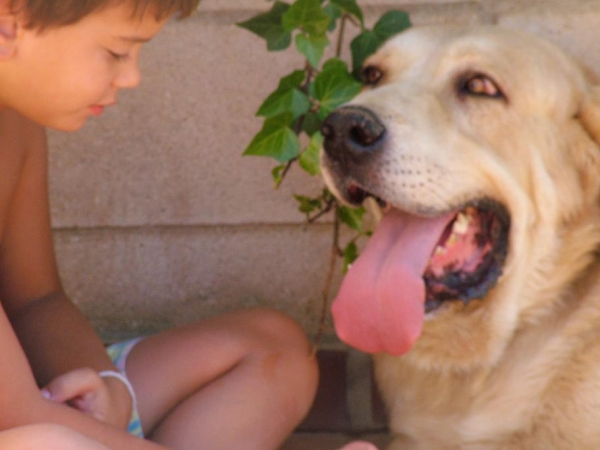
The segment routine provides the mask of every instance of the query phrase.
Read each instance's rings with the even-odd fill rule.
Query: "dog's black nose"
[[[324,149],[330,157],[338,160],[359,159],[371,156],[381,149],[385,131],[385,127],[373,112],[366,108],[358,106],[345,106],[333,111],[322,124],[321,131],[324,137]]]

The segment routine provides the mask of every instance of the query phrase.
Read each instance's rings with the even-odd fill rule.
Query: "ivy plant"
[[[390,37],[411,26],[407,12],[393,10],[382,15],[371,29],[366,26],[363,12],[355,0],[296,0],[292,2],[275,1],[269,11],[255,16],[237,25],[266,40],[267,50],[273,52],[285,50],[294,45],[305,61],[303,67],[282,76],[276,88],[260,105],[256,115],[265,119],[262,128],[254,137],[243,154],[273,158],[277,162],[271,173],[276,188],[281,185],[292,168],[297,167],[309,176],[320,175],[319,154],[323,139],[320,129],[322,122],[332,110],[356,96],[361,91],[360,70],[365,59]],[[349,208],[340,204],[324,186],[318,196],[294,195],[300,210],[310,223],[328,214],[333,214],[333,241],[329,272],[323,294],[324,298],[322,320],[327,307],[329,290],[338,258],[343,258],[344,272],[358,255],[357,240],[369,234],[363,225],[364,208]],[[349,25],[354,27],[356,36],[350,41],[351,60],[349,64],[341,59],[345,34]],[[341,244],[340,234],[342,225],[353,231],[348,242]],[[325,53],[335,55],[324,59]]]

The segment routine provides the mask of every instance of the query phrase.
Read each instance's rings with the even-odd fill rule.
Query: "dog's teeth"
[[[454,222],[452,230],[452,235],[465,235],[469,227],[472,217],[470,214],[466,214],[462,212],[459,212]]]
[[[445,247],[441,245],[437,245],[434,252],[434,256],[438,256],[442,255],[446,252],[446,248]]]
[[[446,247],[449,247],[455,244],[459,241],[458,235],[456,233],[452,233],[450,237],[447,240],[445,244]]]

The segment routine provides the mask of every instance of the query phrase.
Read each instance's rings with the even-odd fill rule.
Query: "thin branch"
[[[313,223],[317,220],[331,211],[336,205],[336,200],[332,199],[328,201],[327,200],[326,206],[318,213],[312,217],[308,218],[308,223]]]
[[[322,301],[319,325],[313,341],[313,353],[316,354],[322,337],[325,332],[325,325],[328,315],[330,300],[330,293],[333,282],[337,260],[340,256],[339,251],[340,221],[337,212],[337,203],[336,205],[336,211],[333,228],[333,240],[330,252],[329,266],[327,275],[322,292]]]
[[[362,31],[364,31],[364,27],[363,26],[357,18],[352,15],[348,14],[347,13],[347,17],[348,19],[351,23]]]
[[[294,158],[286,163],[286,165],[281,174],[275,185],[275,189],[278,190],[282,183],[283,183],[284,179],[290,170],[292,166],[296,160],[296,158]]]
[[[348,15],[344,14],[341,19],[340,27],[339,32],[337,38],[336,55],[338,58],[341,56],[342,50],[343,41],[345,30],[346,21],[348,20]]]

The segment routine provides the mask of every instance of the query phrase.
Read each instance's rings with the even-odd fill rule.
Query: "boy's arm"
[[[130,421],[132,404],[131,396],[127,388],[120,380],[110,377],[96,378],[98,384],[90,386],[88,377],[77,376],[73,369],[90,368],[97,372],[104,370],[115,370],[101,343],[77,310],[66,298],[62,292],[58,292],[45,299],[36,300],[21,314],[14,319],[13,323],[23,347],[26,352],[39,384],[48,388],[53,394],[53,400],[58,401],[71,400],[93,390],[93,386],[100,389],[104,384],[108,390],[98,391],[94,390],[94,394],[77,407],[103,420],[124,429]],[[60,383],[57,376],[69,372],[69,377],[60,377]],[[71,385],[65,385],[65,380],[71,381]],[[80,370],[76,373],[86,374]],[[47,326],[41,326],[45,321]],[[79,383],[73,384],[77,379]]]
[[[11,327],[3,310],[0,307],[0,430],[36,423],[50,423],[59,424],[75,430],[105,445],[114,450],[166,450],[162,446],[134,437],[112,426],[96,420],[65,405],[54,403],[43,398],[36,384],[27,360]]]
[[[48,164],[45,131],[38,126],[14,114],[7,117],[3,112],[3,123],[9,122],[11,131],[21,139],[14,139],[16,149],[6,148],[7,143],[3,143],[2,150],[22,154],[20,175],[6,211],[0,250],[0,299],[27,356],[39,385],[44,385],[57,376],[77,368],[89,367],[95,370],[114,370],[114,366],[106,354],[103,344],[84,317],[64,295],[56,266],[50,224],[47,181]],[[128,422],[131,401],[127,390],[117,379],[106,379],[115,402],[111,407],[111,421],[124,425]]]

